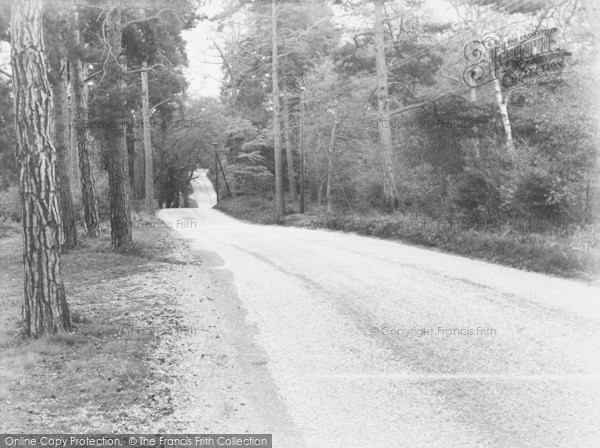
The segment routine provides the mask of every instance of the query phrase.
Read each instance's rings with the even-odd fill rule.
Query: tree
[[[42,0],[24,0],[12,3],[11,26],[11,62],[17,142],[16,154],[20,169],[19,184],[23,210],[24,272],[24,294],[23,317],[24,332],[27,337],[39,337],[44,334],[70,330],[70,319],[60,267],[61,258],[59,236],[61,223],[56,188],[56,150],[51,138],[51,92],[47,75],[48,69],[46,64],[42,20]]]
[[[76,142],[79,166],[79,174],[81,193],[81,198],[84,214],[84,220],[88,236],[100,237],[100,222],[97,197],[90,145],[91,133],[87,126],[89,115],[89,86],[84,81],[88,74],[87,63],[83,55],[87,45],[83,44],[82,34],[78,28],[74,27],[75,41],[79,51],[77,55],[71,55],[70,61],[71,73],[71,83],[73,96],[72,101],[73,120],[75,128]],[[77,14],[77,18],[81,20],[81,14]],[[82,24],[86,22],[79,20]]]
[[[276,0],[272,0],[272,14],[271,18],[272,42],[272,91],[273,113],[274,145],[275,173],[275,185],[276,215],[277,217],[285,215],[285,204],[283,186],[283,177],[282,154],[281,140],[280,117],[279,80],[278,52],[277,29],[277,4]]]
[[[384,198],[388,206],[398,208],[398,195],[395,176],[395,166],[391,130],[389,125],[390,121],[388,77],[388,68],[385,53],[385,37],[383,28],[384,22],[384,0],[375,0],[374,28],[376,56],[377,87],[376,94],[379,119],[379,131],[382,154],[382,163],[384,172],[383,179],[383,190]]]
[[[102,61],[97,64],[100,68],[99,72],[102,76],[95,86],[94,95],[94,113],[92,117],[103,123],[108,123],[98,137],[103,139],[107,149],[107,162],[109,186],[110,220],[111,224],[111,243],[113,247],[125,247],[132,244],[132,227],[130,208],[131,187],[130,183],[126,129],[131,115],[127,103],[125,74],[127,70],[126,59],[122,46],[123,34],[123,6],[121,2],[113,2],[102,7],[99,23],[94,24],[105,37],[101,42]]]
[[[141,73],[142,105],[141,109],[142,127],[142,135],[145,171],[144,182],[146,212],[150,215],[154,215],[154,180],[153,157],[150,128],[149,125],[150,120],[149,97],[148,83],[147,62],[144,60]]]
[[[44,21],[45,41],[52,42],[47,48],[48,65],[50,69],[49,78],[52,93],[53,139],[57,153],[56,175],[57,179],[57,188],[61,217],[61,242],[64,247],[71,248],[77,246],[77,229],[75,208],[73,202],[72,185],[76,179],[72,179],[71,167],[72,163],[72,153],[70,137],[68,80],[69,74],[68,52],[66,43],[70,37],[68,14],[64,9],[54,4],[54,8],[46,8],[44,15]]]
[[[127,57],[128,67],[131,73],[140,73],[139,93],[136,108],[140,112],[135,127],[141,124],[144,173],[144,185],[135,185],[135,175],[134,184],[138,191],[144,191],[146,213],[153,214],[155,209],[153,151],[151,129],[152,114],[157,107],[162,107],[158,114],[172,119],[173,106],[169,103],[177,103],[176,96],[184,92],[186,85],[179,68],[187,63],[184,42],[181,37],[182,30],[193,27],[196,22],[195,4],[188,0],[176,0],[169,3],[169,8],[164,8],[162,2],[147,2],[145,6],[127,8],[129,16],[123,26],[123,49]],[[151,93],[149,83],[155,83]],[[149,106],[154,101],[154,107]],[[143,161],[137,161],[140,165]],[[138,92],[137,88],[133,91]]]

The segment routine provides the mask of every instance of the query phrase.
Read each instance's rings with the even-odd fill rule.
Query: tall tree
[[[111,242],[113,247],[129,246],[132,242],[132,237],[130,205],[130,186],[126,132],[126,122],[128,117],[125,98],[125,83],[124,74],[126,70],[125,56],[122,50],[122,3],[116,3],[109,6],[106,12],[106,21],[108,46],[106,50],[107,72],[105,83],[111,82],[114,88],[104,87],[109,90],[110,112],[113,124],[104,132],[108,143],[108,162],[111,230]]]
[[[142,130],[145,173],[145,199],[146,211],[149,215],[153,215],[155,207],[154,192],[154,181],[153,154],[151,141],[150,122],[149,94],[148,83],[148,66],[146,60],[142,64],[141,78],[142,100],[141,114],[143,126]]]
[[[70,132],[69,95],[68,87],[69,79],[69,67],[67,55],[69,50],[72,24],[70,20],[71,13],[62,4],[45,5],[44,12],[44,24],[45,42],[48,42],[46,49],[46,55],[50,71],[48,75],[52,91],[53,117],[53,140],[57,153],[57,161],[56,170],[58,194],[61,216],[61,242],[64,247],[73,247],[77,245],[77,234],[76,217],[73,198],[73,192],[77,177],[72,171],[73,153],[71,146]]]
[[[61,239],[64,247],[71,248],[77,246],[77,229],[75,212],[71,187],[70,172],[71,159],[70,154],[70,147],[69,104],[67,86],[67,74],[68,68],[67,59],[62,58],[58,63],[51,83],[52,89],[54,131],[53,138],[57,153],[56,176],[57,176],[58,194],[61,216]]]
[[[290,196],[293,201],[297,201],[298,197],[295,174],[293,152],[293,147],[291,137],[291,124],[290,115],[289,94],[286,86],[284,83],[283,90],[283,106],[284,130],[286,153],[288,172],[288,177],[290,189]]]
[[[278,48],[277,29],[277,4],[276,0],[272,0],[271,30],[272,32],[272,89],[273,115],[274,143],[275,177],[276,215],[277,217],[285,215],[285,203],[283,187],[283,177],[282,154],[281,140],[280,117],[279,80]]]
[[[70,330],[70,319],[60,267],[61,256],[59,239],[60,219],[55,176],[56,151],[51,138],[51,92],[47,76],[48,70],[45,59],[42,18],[42,0],[24,0],[12,3],[11,26],[11,58],[13,93],[17,140],[16,154],[20,168],[19,183],[23,211],[24,271],[24,295],[23,314],[24,334],[29,337],[38,337],[45,333],[53,333]]]
[[[88,73],[87,65],[81,57],[73,56],[70,61],[71,73],[72,97],[73,122],[75,129],[77,150],[79,166],[79,175],[81,191],[81,198],[84,214],[84,218],[87,234],[93,237],[100,237],[100,222],[98,208],[98,202],[96,190],[91,151],[91,134],[89,129],[86,125],[88,121],[89,86],[84,81]],[[80,46],[84,46],[79,30],[75,27],[75,42]]]
[[[384,0],[375,0],[374,17],[374,29],[377,82],[377,89],[376,94],[379,119],[379,127],[378,125],[380,139],[383,170],[383,190],[384,198],[388,206],[398,208],[398,194],[396,185],[394,156],[391,130],[389,125],[390,121],[388,74],[388,68],[386,60],[384,25]]]

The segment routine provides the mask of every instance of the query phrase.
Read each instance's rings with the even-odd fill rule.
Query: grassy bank
[[[109,234],[97,239],[84,238],[80,247],[63,253],[62,262],[63,275],[74,328],[72,334],[46,337],[34,341],[24,340],[20,335],[22,293],[22,274],[20,225],[4,219],[0,224],[0,247],[3,253],[0,263],[0,402],[2,409],[1,432],[80,432],[97,431],[133,432],[156,429],[156,423],[174,411],[169,395],[173,379],[166,367],[172,360],[158,354],[158,348],[165,343],[165,335],[186,332],[186,327],[181,325],[183,315],[176,302],[175,289],[182,276],[190,277],[178,267],[197,262],[182,249],[183,244],[174,233],[159,226],[157,220],[143,219],[134,228],[135,247],[119,253],[111,250]]]
[[[329,215],[314,208],[304,215],[290,214],[279,220],[274,219],[274,202],[256,197],[240,196],[222,200],[216,208],[239,219],[256,223],[327,229],[349,232],[408,243],[493,262],[521,269],[596,282],[600,269],[600,228],[574,229],[563,235],[544,233],[525,233],[506,226],[491,226],[487,223],[472,223],[424,220],[399,214],[387,215]]]

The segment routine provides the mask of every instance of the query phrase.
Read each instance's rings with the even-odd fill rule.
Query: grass
[[[323,228],[400,241],[421,246],[440,249],[447,252],[489,261],[525,270],[596,282],[600,271],[600,225],[586,228],[576,228],[565,234],[535,233],[523,233],[506,225],[486,227],[485,225],[453,226],[425,220],[428,224],[419,228],[414,222],[423,222],[423,218],[410,217],[399,213],[391,215],[378,215],[373,212],[367,215],[330,215],[313,207],[304,215],[293,213],[277,220],[274,215],[274,205],[272,201],[256,197],[242,196],[221,201],[216,208],[237,218],[256,223],[271,224],[312,228]],[[294,203],[291,207],[298,207]]]
[[[26,340],[20,337],[20,309],[22,298],[22,274],[20,226],[0,220],[0,246],[4,253],[0,260],[0,390],[0,400],[3,410],[0,432],[60,431],[65,432],[136,432],[174,411],[168,399],[169,378],[166,372],[157,367],[152,355],[154,348],[158,346],[161,333],[152,329],[163,331],[178,325],[182,318],[174,304],[174,296],[157,293],[157,282],[164,286],[177,281],[169,267],[170,262],[188,263],[180,254],[171,254],[178,242],[169,230],[155,226],[149,229],[134,228],[134,246],[128,250],[114,251],[110,249],[110,238],[106,232],[99,239],[83,238],[80,246],[62,254],[62,269],[73,325],[73,333],[46,336],[36,340]],[[141,221],[153,221],[153,218],[140,217]]]

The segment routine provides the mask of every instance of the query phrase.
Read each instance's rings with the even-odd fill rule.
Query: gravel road
[[[194,184],[198,209],[161,209],[159,217],[172,225],[195,250],[212,253],[224,262],[219,268],[230,275],[243,308],[244,323],[255,328],[252,342],[264,351],[273,390],[283,404],[276,409],[287,414],[281,421],[293,422],[296,441],[274,435],[275,446],[348,447],[600,447],[600,289],[581,283],[523,271],[387,241],[330,231],[255,225],[241,222],[212,209],[216,197],[204,172]]]

